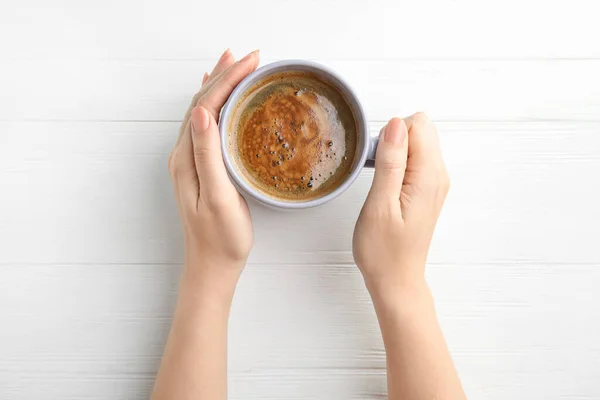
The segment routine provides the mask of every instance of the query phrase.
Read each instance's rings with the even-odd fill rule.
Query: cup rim
[[[355,182],[366,162],[370,143],[366,116],[364,109],[352,87],[343,78],[330,68],[320,63],[308,60],[291,59],[278,61],[264,65],[248,75],[238,84],[229,97],[222,109],[219,122],[219,128],[221,139],[221,147],[224,162],[229,175],[236,186],[256,200],[269,206],[285,209],[304,209],[322,205],[338,197]],[[290,201],[280,200],[263,193],[258,189],[248,183],[246,179],[241,176],[228,151],[228,127],[231,116],[237,102],[247,89],[259,80],[268,76],[272,73],[280,72],[279,69],[283,68],[291,70],[295,67],[306,67],[323,72],[331,77],[347,90],[352,98],[348,99],[355,103],[360,119],[357,123],[358,134],[364,136],[361,154],[349,176],[335,189],[323,196],[307,200]]]

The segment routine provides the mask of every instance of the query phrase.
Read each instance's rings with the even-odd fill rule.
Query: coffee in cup
[[[352,170],[357,147],[357,124],[350,105],[335,86],[313,72],[288,70],[267,76],[252,85],[234,105],[229,124],[229,152],[241,173],[249,183],[269,197],[285,201],[306,201],[324,196],[333,191],[347,179]]]

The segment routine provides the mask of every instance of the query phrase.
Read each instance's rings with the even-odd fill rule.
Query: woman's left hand
[[[252,52],[236,63],[230,51],[226,50],[217,63],[211,74],[205,73],[201,90],[195,95],[182,123],[178,140],[169,158],[169,170],[174,186],[176,198],[185,236],[185,265],[184,275],[202,276],[202,280],[229,279],[236,281],[245,265],[253,243],[253,233],[250,215],[247,204],[230,181],[223,161],[219,131],[217,122],[221,109],[233,90],[242,79],[257,68],[259,61],[258,51]]]

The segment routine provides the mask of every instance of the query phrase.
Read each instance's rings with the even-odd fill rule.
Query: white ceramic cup
[[[220,130],[222,151],[225,165],[231,178],[242,194],[269,206],[282,209],[302,209],[321,205],[335,198],[345,191],[356,180],[364,166],[373,166],[378,141],[378,137],[370,137],[365,112],[355,93],[347,83],[337,74],[328,68],[315,62],[302,60],[284,60],[265,65],[249,75],[235,88],[221,112],[219,124]],[[229,136],[236,133],[230,131],[230,122],[238,102],[253,85],[269,76],[286,71],[305,71],[310,72],[332,85],[340,92],[350,107],[356,124],[358,138],[355,157],[347,178],[332,191],[320,197],[304,200],[288,200],[276,198],[263,192],[248,181],[235,160],[235,155],[230,154]]]

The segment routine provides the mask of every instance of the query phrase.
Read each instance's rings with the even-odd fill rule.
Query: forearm
[[[424,280],[418,284],[372,293],[386,351],[389,400],[419,400],[423,399],[450,400],[457,400],[466,398],[449,353],[438,322],[431,294]]]
[[[153,400],[189,399],[200,400],[227,399],[227,327],[230,308],[237,278],[233,277],[226,279],[212,279],[204,274],[199,274],[186,267],[181,279],[177,306],[152,397]]]

